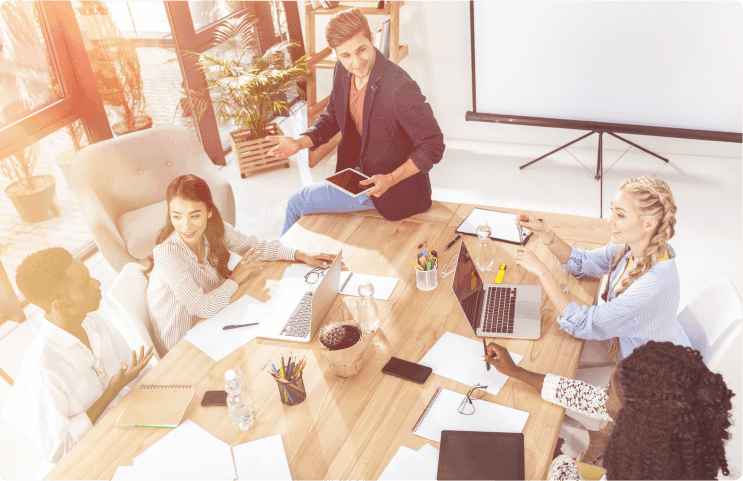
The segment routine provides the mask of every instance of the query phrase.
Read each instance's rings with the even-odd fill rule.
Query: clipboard
[[[523,234],[523,242],[519,241],[518,228],[515,224],[516,218],[516,214],[486,209],[475,208],[457,228],[455,232],[465,234],[477,236],[476,231],[479,226],[480,220],[484,218],[488,220],[488,223],[492,230],[490,238],[495,241],[505,242],[525,246],[533,232],[522,227]]]

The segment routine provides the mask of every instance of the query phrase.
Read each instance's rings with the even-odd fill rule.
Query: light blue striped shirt
[[[572,301],[557,319],[562,329],[577,338],[602,340],[618,337],[621,349],[619,360],[630,355],[634,349],[652,340],[659,342],[668,341],[684,346],[691,346],[687,336],[676,319],[680,295],[679,278],[673,249],[667,244],[670,259],[658,262],[647,272],[633,282],[629,288],[618,296],[614,294],[617,282],[626,268],[631,252],[627,252],[609,278],[611,288],[606,303],[598,306],[580,306]],[[572,246],[569,261],[562,266],[578,279],[586,275],[597,276],[609,273],[613,260],[623,246],[611,243],[603,247],[589,251]]]

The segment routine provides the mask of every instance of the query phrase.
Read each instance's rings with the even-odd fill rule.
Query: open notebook
[[[195,388],[191,386],[179,385],[141,385],[128,395],[129,400],[116,423],[116,427],[150,427],[173,428],[178,426],[195,392]]]
[[[459,407],[465,395],[438,387],[434,395],[413,430],[414,434],[440,443],[442,430],[465,431],[479,431],[520,433],[523,429],[529,416],[528,412],[521,411],[479,399],[471,400],[476,410],[472,415],[465,415],[458,412]]]
[[[485,209],[475,208],[459,226],[456,230],[457,233],[463,233],[477,236],[476,232],[482,219],[487,220],[491,230],[491,234],[490,239],[498,241],[503,241],[521,245],[525,245],[531,235],[531,231],[523,228],[523,243],[519,236],[519,228],[516,224],[516,214],[502,212]]]

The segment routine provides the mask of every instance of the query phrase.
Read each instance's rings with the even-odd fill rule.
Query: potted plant
[[[332,373],[342,377],[347,377],[358,373],[363,366],[365,346],[363,332],[358,325],[351,323],[332,322],[323,326],[319,334],[320,345],[321,351],[329,364]]]
[[[199,63],[207,81],[207,89],[205,93],[187,90],[194,104],[194,110],[200,117],[208,105],[206,95],[211,99],[217,119],[221,122],[233,122],[238,129],[230,133],[232,148],[242,175],[269,167],[289,166],[289,158],[275,158],[267,154],[277,143],[264,140],[267,135],[284,135],[277,124],[270,121],[274,115],[280,115],[287,111],[288,105],[285,94],[290,89],[297,86],[297,81],[306,79],[306,60],[304,56],[293,62],[287,61],[285,51],[294,44],[282,41],[270,48],[261,56],[254,55],[258,50],[254,27],[256,21],[244,16],[239,18],[228,19],[224,24],[217,28],[216,43],[225,46],[225,57],[219,58],[204,54],[198,54]]]
[[[53,175],[34,175],[34,171],[39,155],[39,147],[37,142],[20,151],[0,161],[0,172],[12,182],[5,189],[5,193],[11,201],[22,220],[29,223],[38,222],[46,219],[49,211],[53,208],[52,203],[54,197],[56,184]]]

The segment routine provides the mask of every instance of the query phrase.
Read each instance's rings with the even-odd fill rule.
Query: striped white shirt
[[[148,309],[152,326],[153,342],[159,354],[163,356],[201,319],[212,317],[222,309],[229,305],[231,296],[237,291],[238,284],[231,280],[220,277],[216,268],[208,262],[210,248],[208,240],[204,238],[205,248],[204,261],[200,263],[197,257],[177,233],[173,232],[165,241],[155,247],[153,251],[154,267],[151,273],[147,293]],[[286,247],[277,240],[260,241],[254,236],[247,236],[225,222],[224,244],[228,250],[243,256],[251,248],[261,253],[263,261],[294,260],[295,249]]]
[[[619,295],[615,295],[616,286],[625,270],[632,251],[627,252],[609,278],[611,289],[606,303],[598,306],[580,306],[572,301],[557,319],[562,329],[577,338],[602,340],[618,337],[621,350],[618,361],[630,355],[634,349],[652,340],[659,342],[669,341],[681,346],[691,346],[687,336],[676,319],[680,295],[679,278],[673,249],[668,244],[667,249],[670,259],[656,262],[644,275],[634,281],[628,289]],[[610,242],[607,246],[590,251],[571,246],[570,260],[562,266],[579,279],[584,275],[599,276],[609,273],[612,263],[622,246]]]

